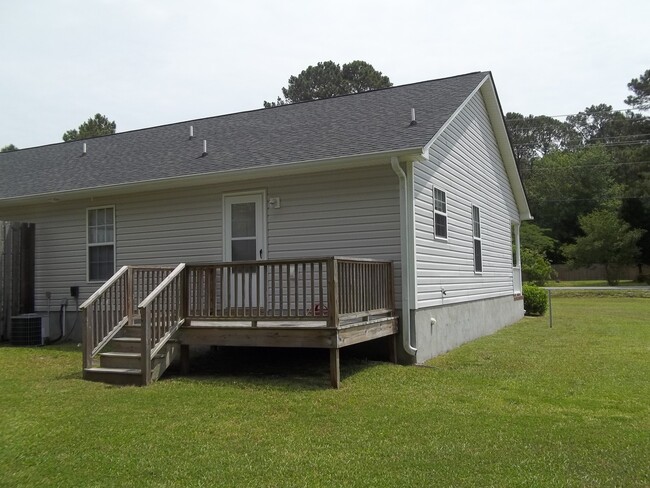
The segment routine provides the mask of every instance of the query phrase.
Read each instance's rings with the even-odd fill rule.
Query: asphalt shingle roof
[[[44,146],[0,154],[0,199],[84,189],[193,175],[277,165],[423,147],[486,76],[488,72],[477,72],[454,77],[405,85],[353,95],[219,116],[115,134],[110,136]],[[411,107],[416,109],[417,124],[410,127]],[[203,139],[207,139],[208,155],[202,158]],[[189,127],[194,126],[194,139],[189,139]],[[87,145],[87,154],[82,157],[82,148],[84,141]]]

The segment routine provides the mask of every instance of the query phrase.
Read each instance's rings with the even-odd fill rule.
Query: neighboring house
[[[523,317],[520,270],[517,264],[519,223],[531,218],[490,72],[480,72],[357,94],[166,125],[80,141],[50,145],[0,154],[0,219],[36,224],[35,300],[37,312],[46,312],[48,295],[56,308],[62,300],[70,300],[71,287],[79,287],[82,302],[122,266],[278,259],[303,259],[318,256],[347,256],[395,261],[395,307],[402,310],[399,328],[402,359],[421,362],[462,343],[496,330]]]

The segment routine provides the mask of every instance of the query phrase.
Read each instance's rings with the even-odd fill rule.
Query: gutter
[[[400,210],[401,260],[401,278],[402,288],[401,292],[402,304],[402,344],[405,351],[411,356],[415,356],[418,350],[411,345],[411,328],[409,298],[412,292],[411,287],[410,265],[411,259],[411,234],[408,227],[409,211],[407,185],[407,177],[400,165],[397,157],[391,157],[391,166],[399,180]]]

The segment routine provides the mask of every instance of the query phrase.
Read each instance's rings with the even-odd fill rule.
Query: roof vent
[[[412,108],[411,111],[411,119],[410,126],[413,126],[417,124],[415,112],[415,108]]]
[[[202,157],[208,156],[207,155],[207,140],[203,140],[203,150]]]
[[[190,132],[189,139],[192,140],[194,136],[194,131],[193,126],[190,126]]]
[[[87,145],[84,141],[83,145],[82,156],[85,156],[87,153]]]

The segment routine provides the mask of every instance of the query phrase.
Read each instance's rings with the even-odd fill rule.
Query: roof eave
[[[110,185],[36,194],[5,198],[0,198],[0,209],[23,205],[58,202],[60,201],[147,191],[153,191],[174,188],[200,186],[249,179],[327,171],[350,168],[388,164],[392,157],[397,157],[402,161],[411,160],[422,157],[423,147],[414,147],[394,150],[360,154],[333,158],[303,161],[263,166],[247,169],[236,169],[213,172],[139,181]]]

